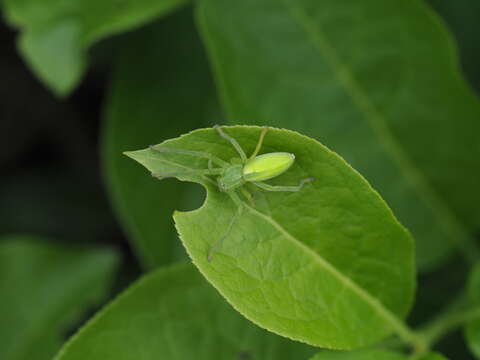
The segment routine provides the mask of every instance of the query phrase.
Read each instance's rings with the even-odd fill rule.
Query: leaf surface
[[[157,151],[151,149],[129,152],[129,156],[141,163],[152,173],[200,183],[207,187],[207,200],[200,209],[190,212],[175,212],[174,219],[183,243],[193,261],[203,274],[238,311],[257,324],[273,332],[317,346],[333,348],[352,348],[372,343],[394,330],[402,332],[401,320],[410,309],[414,288],[414,270],[412,240],[408,232],[399,224],[383,201],[364,179],[339,157],[314,140],[288,130],[269,129],[261,153],[283,151],[295,154],[295,163],[287,172],[268,182],[275,185],[296,185],[302,178],[311,177],[317,179],[296,193],[266,193],[250,188],[254,193],[256,208],[245,205],[243,213],[232,226],[223,244],[210,263],[207,259],[210,250],[227,231],[237,210],[229,196],[219,192],[215,183],[193,171],[207,168],[208,160],[188,155],[165,152],[167,148],[209,152],[225,160],[238,156],[232,146],[213,129],[201,129],[178,138],[166,141],[156,146]],[[261,128],[250,126],[225,127],[230,135],[237,139],[248,154],[254,151]]]
[[[0,359],[5,360],[49,360],[59,348],[67,331],[85,310],[97,303],[105,296],[109,288],[113,272],[116,268],[117,258],[115,253],[106,249],[90,249],[61,246],[33,236],[12,236],[2,238],[0,245],[0,292],[2,296],[0,310],[0,337],[2,341],[0,348]]]
[[[185,360],[196,359],[202,360],[221,359],[262,359],[269,360],[301,358],[305,359],[312,355],[315,350],[305,345],[289,341],[256,327],[231,308],[202,277],[192,265],[183,264],[157,270],[138,281],[100,312],[69,341],[57,356],[55,360],[128,360],[141,358],[142,360],[167,359]]]
[[[41,80],[58,95],[65,95],[72,91],[81,79],[87,67],[87,50],[92,44],[105,37],[132,29],[163,15],[167,14],[185,3],[185,0],[138,0],[134,1],[120,0],[73,0],[69,1],[57,0],[4,0],[5,15],[8,21],[22,32],[18,42],[19,49],[32,69]]]
[[[412,232],[417,242],[418,265],[423,269],[432,268],[448,257],[455,245],[468,241],[468,234],[457,218],[474,228],[480,221],[478,184],[480,180],[480,147],[478,143],[480,105],[459,74],[451,39],[434,15],[419,0],[382,1],[290,0],[242,1],[204,0],[198,4],[198,22],[214,67],[220,93],[224,101],[231,124],[264,124],[298,130],[321,141],[340,154],[365,176],[382,195],[400,219]]]
[[[405,360],[408,358],[401,354],[389,351],[379,350],[361,350],[359,351],[323,351],[314,356],[309,360]]]
[[[324,351],[314,356],[311,360],[406,360],[410,358],[402,354],[389,351],[381,350],[374,350],[366,349],[368,350],[352,351],[345,352],[341,351]],[[420,360],[446,360],[446,358],[438,354],[434,353],[429,353],[417,359]]]
[[[436,353],[429,353],[419,358],[419,360],[448,360],[446,357],[440,354]]]
[[[480,359],[480,318],[476,318],[468,322],[465,327],[465,335],[467,343],[471,351],[477,359]],[[468,299],[471,307],[480,309],[480,264],[477,264],[473,269],[470,276],[468,283]]]
[[[478,66],[480,59],[480,45],[478,41],[478,18],[480,14],[480,3],[475,0],[465,0],[461,2],[454,2],[447,0],[428,0],[427,2],[439,13],[446,22],[454,35],[459,49],[460,57],[462,68],[466,74],[471,86],[478,91],[480,90],[480,69]]]
[[[103,136],[103,160],[108,187],[114,207],[142,264],[148,269],[185,256],[175,231],[171,215],[175,208],[190,208],[189,199],[201,197],[200,189],[188,187],[171,180],[158,187],[155,179],[146,177],[143,169],[122,155],[123,151],[142,147],[146,144],[154,144],[198,127],[208,124],[215,118],[211,109],[215,109],[215,94],[202,48],[193,26],[191,13],[188,9],[135,33],[123,41],[123,50],[116,68],[106,108],[106,120]],[[173,33],[177,34],[173,42],[170,37]]]

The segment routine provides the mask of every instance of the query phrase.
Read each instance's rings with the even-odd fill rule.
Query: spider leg
[[[152,176],[159,177],[174,177],[180,175],[201,175],[199,176],[205,175],[209,175],[213,176],[217,175],[221,175],[223,171],[223,169],[219,168],[213,168],[211,169],[193,169],[182,171],[178,171],[170,173],[160,174],[152,173]]]
[[[165,147],[164,146],[160,147],[157,147],[152,145],[150,148],[151,150],[159,152],[172,153],[187,155],[194,156],[207,159],[212,162],[222,167],[229,166],[228,162],[225,161],[211,154],[205,152],[190,150],[181,149]]]
[[[219,175],[223,169],[214,169],[196,170],[192,169],[192,170],[181,171],[169,173],[161,173],[163,174],[156,173],[152,173],[151,175],[156,178],[160,180],[167,178],[177,177],[179,176],[186,175],[184,176],[192,175],[199,176],[203,179],[215,185],[217,185],[217,183],[211,179],[206,176],[211,175]]]
[[[253,159],[257,155],[261,148],[265,136],[268,131],[268,126],[267,128],[266,126],[262,128],[262,130],[260,134],[259,140],[256,147],[254,152],[252,154],[249,159]]]
[[[314,180],[314,178],[307,178],[300,181],[299,185],[293,186],[275,186],[271,185],[261,182],[253,182],[253,184],[259,187],[264,190],[268,191],[287,192],[297,192],[301,190],[305,183],[310,182]]]
[[[227,193],[237,206],[238,207],[243,209],[244,205],[244,202],[239,198],[238,194],[234,191],[229,191],[231,192],[227,192]]]
[[[213,162],[214,161],[210,160],[208,162],[208,169],[211,170],[215,170],[213,169],[217,170],[213,167]],[[222,170],[223,172],[223,168],[219,168],[218,170]]]
[[[216,129],[220,136],[229,141],[239,154],[242,160],[242,162],[246,162],[247,158],[245,153],[242,148],[236,140],[232,137],[228,135],[223,131],[219,125],[215,125],[214,128]]]
[[[243,187],[240,188],[240,189],[242,193],[245,197],[252,207],[255,207],[255,203],[253,197],[249,191]]]

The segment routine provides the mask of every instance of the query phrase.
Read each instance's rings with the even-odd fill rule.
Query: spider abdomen
[[[275,152],[259,155],[252,159],[247,161],[243,168],[243,176],[246,181],[254,182],[267,180],[275,177],[283,173],[291,167],[295,159],[295,154],[284,152]]]

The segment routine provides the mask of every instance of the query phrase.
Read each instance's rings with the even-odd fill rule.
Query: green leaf
[[[446,357],[440,354],[434,353],[430,353],[418,359],[419,360],[449,360]]]
[[[440,354],[436,353],[429,353],[423,356],[418,358],[418,360],[448,360],[447,358]]]
[[[73,0],[69,1],[55,0],[4,0],[4,6],[5,14],[8,21],[22,32],[18,43],[20,51],[36,75],[54,92],[60,96],[66,95],[74,89],[85,72],[88,63],[86,53],[89,46],[103,38],[135,28],[160,16],[165,15],[184,4],[187,0],[139,0],[135,1],[119,0]]]
[[[212,119],[212,110],[215,106],[215,94],[200,41],[196,35],[190,10],[175,14],[175,15],[135,33],[123,42],[123,52],[116,69],[106,108],[106,122],[103,134],[103,157],[107,183],[114,206],[143,265],[148,268],[168,263],[184,255],[170,216],[175,208],[191,208],[191,204],[185,204],[185,198],[198,198],[199,189],[185,186],[171,180],[158,187],[156,179],[146,177],[143,169],[121,154],[128,149],[135,149],[173,137],[197,127],[207,125]],[[171,34],[177,34],[172,42]]]
[[[389,351],[381,350],[368,350],[352,351],[345,352],[343,351],[323,351],[316,355],[310,360],[406,360],[410,358],[402,354],[397,353]],[[419,358],[414,359],[421,360],[447,360],[446,358],[438,354],[434,353],[429,353]]]
[[[192,265],[183,264],[157,270],[137,282],[99,313],[66,344],[55,359],[60,360],[114,360],[128,360],[141,358],[142,360],[173,359],[182,360],[201,359],[256,359],[275,360],[299,358],[304,359],[312,355],[315,350],[305,345],[292,342],[267,332],[251,324],[229,306],[201,276]]]
[[[0,337],[2,341],[0,348],[0,359],[5,360],[37,360],[50,359],[60,347],[64,335],[84,311],[104,298],[109,288],[117,262],[116,253],[107,249],[92,249],[61,246],[33,236],[12,236],[0,239],[0,292],[2,296],[0,310]]]
[[[180,180],[202,183],[208,189],[206,203],[196,211],[175,213],[174,219],[182,240],[192,260],[202,273],[238,311],[257,324],[273,332],[314,345],[332,348],[352,348],[372,343],[394,330],[404,337],[410,336],[400,320],[409,311],[414,291],[414,272],[412,240],[408,232],[399,224],[383,201],[364,179],[339,157],[314,140],[291,131],[271,128],[267,135],[261,152],[285,151],[296,155],[295,163],[287,172],[268,182],[278,185],[294,185],[304,178],[313,176],[316,180],[296,193],[266,193],[255,190],[256,208],[247,206],[230,230],[224,243],[211,262],[206,259],[211,248],[226,232],[237,209],[229,196],[218,191],[217,186],[187,170],[207,168],[207,160],[195,157],[147,149],[126,154],[143,164],[152,173],[162,175],[176,174]],[[208,152],[226,160],[238,156],[232,146],[213,129],[200,129],[184,136],[163,142],[156,148],[183,149]],[[251,153],[257,144],[260,128],[251,126],[225,127],[227,132],[238,140],[247,153]]]
[[[232,123],[264,124],[295,129],[317,138],[340,154],[365,176],[382,195],[400,219],[412,232],[417,242],[418,265],[424,270],[437,265],[451,253],[455,244],[467,241],[468,236],[456,217],[473,227],[480,221],[480,192],[476,191],[480,180],[480,149],[478,142],[480,106],[460,76],[450,37],[432,13],[419,1],[394,1],[372,0],[363,1],[309,0],[247,0],[241,1],[205,0],[199,2],[198,17],[201,30],[214,66],[219,88]]]
[[[350,351],[346,352],[342,351],[322,351],[309,360],[405,360],[408,358],[406,356],[401,354],[383,350],[362,350],[358,351]]]
[[[445,20],[454,34],[459,49],[462,68],[465,72],[470,83],[478,92],[480,89],[480,69],[478,65],[480,58],[480,48],[478,40],[478,19],[480,12],[480,3],[476,0],[464,0],[460,2],[448,0],[428,0],[428,2]]]
[[[476,357],[476,358],[480,359],[480,318],[477,318],[467,322],[465,329],[465,336],[469,347],[472,352]],[[473,268],[468,283],[468,298],[469,302],[472,307],[480,309],[480,263]]]

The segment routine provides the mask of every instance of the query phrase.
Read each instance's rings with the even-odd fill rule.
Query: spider
[[[247,158],[246,154],[238,142],[232,137],[223,131],[221,127],[217,125],[214,127],[220,136],[230,142],[240,156],[240,158],[235,158],[228,162],[206,152],[164,147],[149,146],[152,150],[160,152],[172,153],[188,155],[203,158],[208,160],[208,169],[189,170],[184,173],[199,175],[216,185],[219,191],[227,194],[237,206],[237,211],[230,222],[224,235],[210,248],[207,261],[211,261],[215,252],[220,248],[223,242],[228,236],[236,220],[242,214],[242,210],[247,205],[241,200],[236,191],[239,189],[252,206],[254,206],[253,198],[243,185],[250,183],[266,191],[283,192],[296,192],[300,191],[304,184],[314,180],[313,178],[306,178],[300,181],[299,185],[291,186],[275,186],[262,182],[278,176],[288,170],[294,162],[295,158],[295,154],[284,152],[275,152],[258,155],[263,143],[264,138],[269,128],[263,127],[260,134],[258,142],[254,151],[251,156]],[[182,174],[181,172],[173,174],[152,174],[153,176],[161,179]],[[205,176],[216,176],[216,182],[211,179]]]

